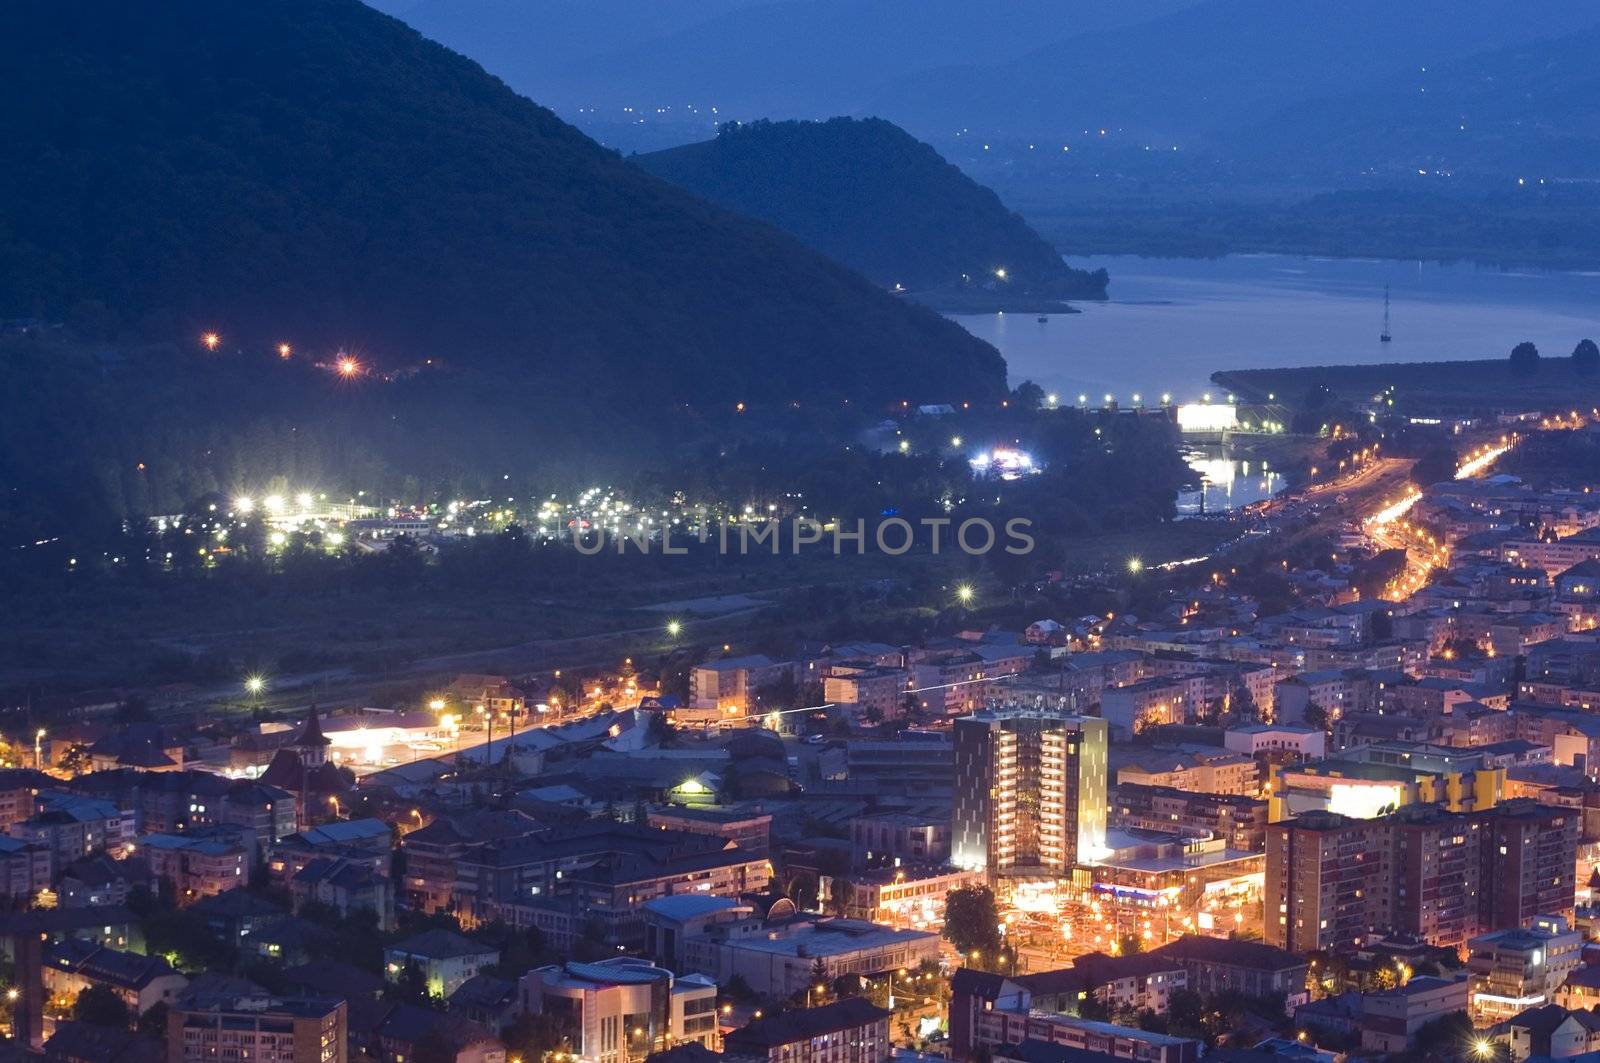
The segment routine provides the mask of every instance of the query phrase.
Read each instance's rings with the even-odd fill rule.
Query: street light
[[[969,584],[961,584],[957,586],[955,593],[959,602],[964,605],[969,604],[973,599],[975,593],[973,587]]]
[[[246,677],[244,684],[248,693],[253,696],[259,696],[265,688],[265,678],[257,673]]]
[[[1127,568],[1130,573],[1135,575],[1143,570],[1144,565],[1141,559],[1137,557],[1133,557],[1128,560],[1127,564]]]
[[[668,620],[666,627],[667,633],[669,637],[676,638],[681,634],[682,628],[682,622],[676,619]]]

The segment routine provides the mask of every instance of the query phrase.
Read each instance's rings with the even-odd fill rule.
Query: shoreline
[[[1581,374],[1567,355],[1542,358],[1537,371],[1524,377],[1513,372],[1508,358],[1296,367],[1291,368],[1218,370],[1210,379],[1246,401],[1261,402],[1271,393],[1283,404],[1294,406],[1315,386],[1327,387],[1338,399],[1360,402],[1389,387],[1415,409],[1419,401],[1431,410],[1463,412],[1523,406],[1530,410],[1565,406],[1575,401],[1590,402],[1578,396],[1600,396],[1600,374]]]

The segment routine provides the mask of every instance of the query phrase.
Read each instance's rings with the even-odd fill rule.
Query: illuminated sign
[[[1401,784],[1368,784],[1334,783],[1329,790],[1327,809],[1332,812],[1358,819],[1373,819],[1386,810],[1397,808],[1403,803],[1403,788]]]

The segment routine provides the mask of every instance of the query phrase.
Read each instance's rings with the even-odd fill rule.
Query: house
[[[417,1045],[431,1035],[441,1038],[452,1054],[455,1063],[506,1063],[506,1046],[486,1027],[479,1023],[448,1013],[403,1003],[395,1006],[382,1021],[376,1033],[380,1059],[385,1063],[406,1063],[417,1057]]]
[[[1180,962],[1188,974],[1188,988],[1206,995],[1235,990],[1253,996],[1283,995],[1291,1006],[1304,998],[1308,961],[1303,957],[1276,947],[1259,943],[1190,934],[1152,950],[1151,954]]]
[[[110,949],[90,942],[67,940],[47,946],[44,951],[41,968],[42,985],[47,999],[57,1008],[69,1008],[84,989],[97,986],[109,988],[123,1001],[131,1015],[140,1015],[158,1003],[172,1004],[188,984],[188,979],[171,967],[165,959]]]
[[[1066,646],[1069,636],[1068,629],[1059,622],[1052,619],[1041,619],[1030,624],[1023,632],[1023,643],[1035,646]]]
[[[226,940],[236,942],[263,927],[284,917],[286,913],[280,906],[241,886],[202,898],[191,907],[190,912],[204,920],[209,929]]]
[[[125,904],[130,892],[137,886],[151,887],[154,880],[147,862],[137,857],[117,860],[103,853],[73,862],[63,870],[56,884],[58,903],[65,907],[95,907]]]
[[[320,925],[295,916],[284,916],[258,927],[242,944],[246,949],[264,958],[288,965],[304,964],[310,960],[314,950],[326,942],[327,932]]]
[[[1466,1011],[1469,998],[1469,983],[1465,977],[1452,979],[1418,976],[1403,985],[1390,990],[1365,995],[1360,1029],[1363,1049],[1381,1053],[1400,1053],[1411,1047],[1416,1033],[1421,1027],[1453,1012]]]
[[[138,1035],[128,1030],[71,1021],[57,1023],[53,1034],[44,1044],[42,1058],[45,1063],[167,1063],[167,1046],[163,1041]]]
[[[347,963],[324,960],[290,967],[282,972],[285,983],[296,995],[320,997],[343,997],[348,1001],[377,1001],[387,985],[381,977]]]
[[[92,745],[89,751],[92,772],[112,771],[119,768],[135,768],[147,771],[177,771],[182,769],[184,761],[184,743],[159,724],[149,723],[135,723],[119,727]]]
[[[447,930],[432,929],[386,947],[384,957],[386,979],[397,983],[410,965],[415,965],[420,971],[430,995],[447,998],[453,994],[468,980],[499,961],[499,951]]]
[[[448,1008],[451,1013],[482,1024],[491,1029],[500,1029],[520,1013],[517,982],[484,974],[479,974],[467,980],[448,1000]]]
[[[1545,1004],[1522,1012],[1497,1028],[1508,1042],[1512,1060],[1522,1061],[1534,1056],[1566,1058],[1589,1052],[1600,1050],[1600,1010],[1569,1010],[1554,1004]]]
[[[289,880],[289,890],[296,915],[306,903],[317,903],[334,907],[346,920],[359,911],[370,911],[375,918],[379,930],[388,931],[394,927],[394,899],[390,879],[374,872],[369,864],[343,858],[319,857],[311,861]]]

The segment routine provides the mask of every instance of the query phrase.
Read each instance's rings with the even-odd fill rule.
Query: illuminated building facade
[[[1101,719],[1055,714],[1043,709],[1011,705],[984,711],[954,721],[955,776],[952,815],[952,863],[961,868],[997,875],[1029,870],[1062,875],[1078,864],[1092,862],[1106,850],[1107,724]]]
[[[1471,982],[1470,1010],[1476,1026],[1483,1027],[1507,1020],[1526,1010],[1553,1002],[1570,973],[1579,966],[1584,937],[1563,918],[1540,916],[1530,926],[1504,930],[1476,937],[1469,941]]]
[[[1265,938],[1270,944],[1297,952],[1358,947],[1374,930],[1389,929],[1419,936],[1433,945],[1458,946],[1483,933],[1523,926],[1540,914],[1571,919],[1574,903],[1579,813],[1516,799],[1476,813],[1453,813],[1437,807],[1417,807],[1365,821],[1327,812],[1309,813],[1268,827],[1265,891]]]

